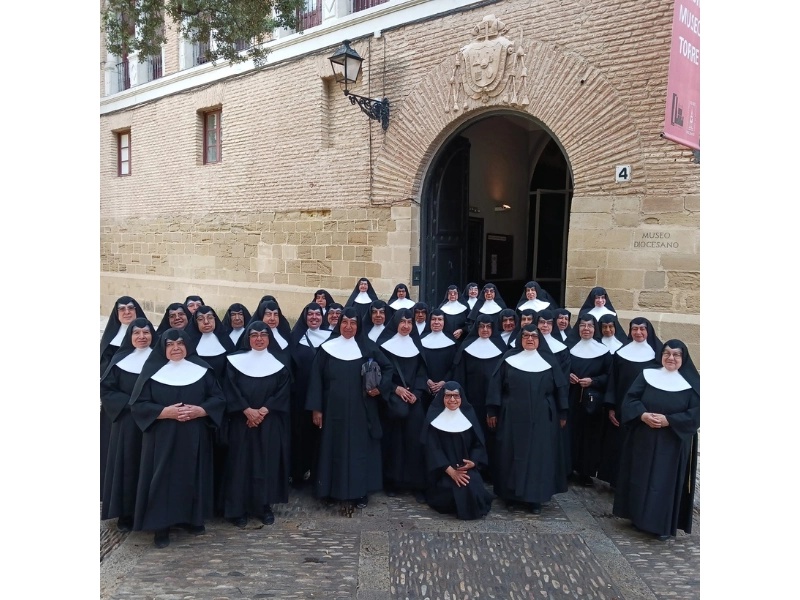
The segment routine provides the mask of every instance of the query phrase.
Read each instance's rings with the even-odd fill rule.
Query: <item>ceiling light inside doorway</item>
[[[511,206],[507,204],[503,204],[503,205],[494,207],[495,212],[504,212],[509,211],[511,210]]]

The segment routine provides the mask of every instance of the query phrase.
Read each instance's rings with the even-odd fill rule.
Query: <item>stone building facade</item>
[[[660,137],[664,116],[673,2],[665,1],[508,0],[481,2],[458,0],[393,0],[353,14],[350,2],[322,2],[322,23],[299,34],[278,32],[268,66],[190,64],[188,45],[174,30],[162,53],[162,77],[120,90],[109,82],[119,80],[101,40],[101,285],[100,312],[106,315],[115,298],[126,293],[140,300],[151,318],[160,318],[167,304],[196,293],[221,314],[232,301],[252,306],[267,292],[278,297],[286,315],[295,316],[317,288],[326,288],[343,303],[359,277],[368,276],[380,297],[387,298],[398,281],[410,283],[418,265],[423,285],[412,287],[412,297],[431,301],[437,246],[429,245],[441,223],[432,222],[430,204],[437,195],[437,165],[456,137],[470,139],[469,185],[461,190],[473,216],[482,217],[481,248],[491,232],[514,238],[514,283],[533,278],[531,248],[545,254],[546,231],[534,228],[534,179],[550,144],[562,153],[570,176],[563,187],[567,213],[560,261],[563,304],[575,312],[593,285],[605,286],[624,324],[635,314],[650,317],[662,339],[680,337],[699,357],[699,169],[690,151]],[[391,118],[386,132],[349,103],[333,78],[328,58],[345,38],[364,59],[362,75],[351,91],[365,96],[390,98]],[[222,161],[204,165],[204,118],[215,109],[222,113]],[[128,133],[130,175],[119,176],[119,135]],[[492,281],[487,253],[480,257],[482,281]],[[627,166],[628,180],[617,181],[618,166]],[[460,237],[462,250],[477,239]]]

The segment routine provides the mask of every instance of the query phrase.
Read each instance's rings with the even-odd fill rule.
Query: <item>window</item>
[[[216,110],[216,111],[204,113],[203,117],[204,121],[204,129],[203,142],[204,146],[203,160],[204,164],[221,162],[221,139],[222,135],[221,130],[222,110]]]
[[[353,6],[352,11],[353,13],[362,11],[384,3],[388,0],[353,0]]]
[[[131,146],[131,140],[130,131],[117,133],[118,159],[118,176],[126,176],[131,174]]]
[[[320,25],[322,21],[322,11],[321,0],[304,0],[304,7],[297,10],[298,24],[299,31],[303,31],[312,27]]]

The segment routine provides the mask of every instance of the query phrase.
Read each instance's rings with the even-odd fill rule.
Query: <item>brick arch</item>
[[[646,182],[646,165],[639,133],[626,107],[601,71],[576,55],[560,51],[554,45],[534,42],[526,50],[525,62],[528,74],[525,89],[518,94],[520,101],[525,95],[531,100],[527,106],[512,106],[501,100],[506,93],[484,102],[465,98],[463,91],[458,99],[459,111],[444,109],[452,103],[449,81],[453,73],[454,57],[448,57],[427,73],[393,111],[390,124],[374,163],[373,184],[373,202],[392,203],[411,198],[419,200],[425,174],[434,157],[446,140],[464,124],[485,113],[510,110],[533,118],[551,132],[565,152],[573,172],[575,196],[636,195],[644,193]],[[629,164],[636,173],[635,179],[623,189],[615,186],[613,168],[619,164]]]

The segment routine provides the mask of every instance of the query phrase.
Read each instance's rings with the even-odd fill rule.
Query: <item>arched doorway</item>
[[[551,133],[533,118],[519,112],[499,111],[470,120],[445,141],[431,163],[423,184],[420,217],[420,299],[431,304],[440,304],[448,285],[455,283],[461,286],[472,280],[481,285],[490,281],[496,285],[507,304],[515,306],[525,282],[535,278],[563,307],[566,285],[566,253],[573,180],[567,157]]]

